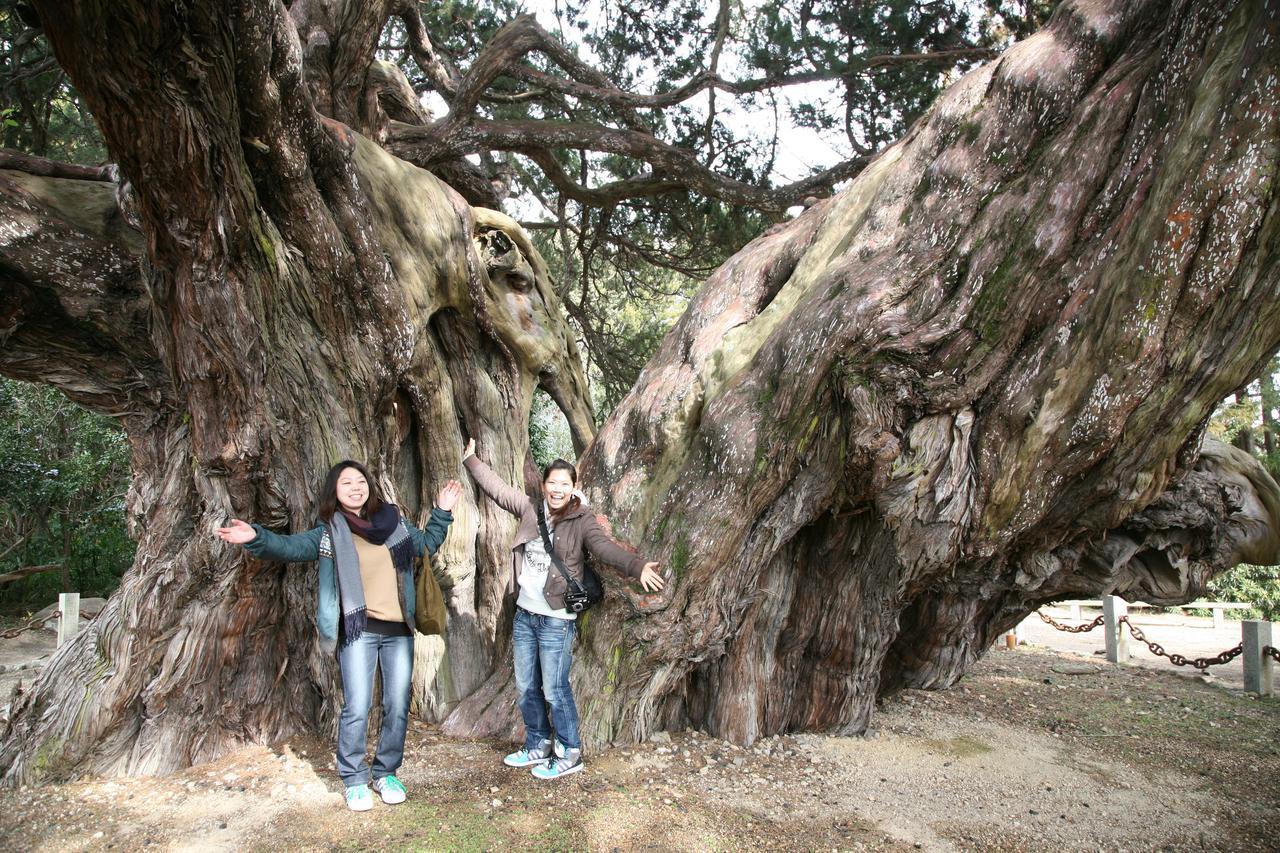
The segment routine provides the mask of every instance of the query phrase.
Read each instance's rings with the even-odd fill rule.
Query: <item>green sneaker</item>
[[[346,787],[345,792],[345,797],[348,808],[354,811],[366,811],[372,809],[373,805],[373,800],[370,791],[369,786],[364,784],[360,784]]]
[[[390,775],[373,780],[373,789],[378,791],[384,803],[392,805],[401,803],[405,801],[407,794],[406,787],[393,775]]]
[[[582,771],[584,767],[579,749],[565,749],[563,756],[534,767],[531,772],[534,777],[547,780],[554,779]]]
[[[533,749],[523,748],[504,757],[504,764],[510,767],[525,767],[543,764],[552,757],[552,742],[544,739],[538,746]]]

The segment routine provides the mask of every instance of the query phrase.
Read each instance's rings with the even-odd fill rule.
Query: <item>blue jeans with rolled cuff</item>
[[[531,613],[517,606],[513,626],[513,657],[519,708],[526,728],[525,748],[534,749],[552,737],[552,725],[559,741],[568,749],[580,749],[579,720],[569,678],[576,621]]]
[[[386,636],[366,631],[338,653],[344,696],[339,722],[336,755],[338,772],[345,786],[368,784],[371,780],[394,774],[402,764],[411,692],[414,640],[412,636]],[[366,762],[366,740],[375,668],[381,666],[383,711],[377,749],[371,769]]]

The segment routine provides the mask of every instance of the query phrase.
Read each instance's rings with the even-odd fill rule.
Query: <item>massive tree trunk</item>
[[[625,535],[671,566],[678,580],[661,600],[615,606],[590,621],[578,683],[595,739],[636,738],[661,727],[694,725],[741,742],[795,728],[865,729],[877,696],[897,688],[951,686],[1001,632],[1048,600],[1113,592],[1158,603],[1191,600],[1212,575],[1241,560],[1276,561],[1280,492],[1255,460],[1217,444],[1199,449],[1204,425],[1215,404],[1259,372],[1280,342],[1280,186],[1280,99],[1276,43],[1280,6],[1273,2],[1065,3],[1047,29],[953,85],[923,120],[842,192],[749,245],[711,277],[581,462],[592,497]],[[462,703],[450,726],[471,733],[501,728],[493,687]]]
[[[377,132],[377,111],[343,87],[362,66],[301,51],[290,17],[321,27],[344,2],[158,13],[139,1],[103,8],[37,3],[57,55],[96,114],[126,184],[1,173],[0,371],[57,385],[74,399],[121,418],[134,446],[131,519],[139,558],[106,609],[14,704],[0,759],[9,782],[73,772],[157,772],[332,721],[333,669],[313,641],[310,571],[255,563],[211,536],[230,514],[295,531],[311,524],[316,479],[336,458],[363,458],[402,504],[423,513],[440,481],[459,475],[459,442],[473,434],[499,473],[516,480],[523,468],[530,393],[541,383],[570,417],[591,497],[624,538],[670,566],[675,581],[662,596],[620,595],[586,620],[576,673],[589,743],[639,737],[656,728],[693,724],[739,741],[794,728],[865,729],[877,693],[897,687],[951,685],[999,631],[1054,597],[1115,591],[1154,600],[1187,600],[1236,559],[1275,560],[1280,493],[1255,462],[1198,440],[1213,404],[1259,371],[1280,343],[1276,2],[1067,2],[1045,31],[957,82],[925,118],[841,193],[759,238],[712,276],[595,442],[581,369],[544,267],[520,229],[315,110]],[[502,652],[510,619],[501,598],[511,521],[475,495],[460,510],[440,562],[452,581],[447,659],[424,646],[418,666],[435,681],[421,705],[457,732],[508,732],[516,721]]]
[[[314,641],[312,571],[257,564],[211,535],[231,515],[296,532],[313,524],[315,491],[327,466],[344,457],[365,460],[387,490],[422,520],[443,480],[459,476],[463,435],[476,435],[507,474],[523,470],[531,392],[540,383],[564,406],[579,447],[590,441],[593,424],[580,363],[545,269],[516,223],[498,213],[470,208],[450,188],[338,124],[325,124],[306,98],[297,43],[283,8],[269,3],[231,15],[215,10],[168,16],[139,3],[42,11],[49,39],[95,112],[129,186],[0,172],[4,262],[0,269],[4,372],[54,384],[77,401],[121,418],[132,444],[134,480],[128,501],[138,558],[101,616],[64,648],[14,706],[0,759],[11,781],[70,772],[157,772],[210,758],[241,742],[268,741],[333,721],[334,669]],[[493,669],[503,578],[473,568],[498,563],[512,530],[496,512],[473,503],[457,512],[456,530],[439,557],[453,613],[447,661],[422,660],[435,688],[423,691],[426,709],[441,714]]]

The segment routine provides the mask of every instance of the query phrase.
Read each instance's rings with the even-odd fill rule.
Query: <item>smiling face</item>
[[[556,511],[564,507],[572,497],[574,487],[574,483],[569,471],[558,468],[549,472],[543,483],[544,496],[551,510]]]
[[[359,514],[369,496],[369,487],[366,479],[360,471],[351,467],[341,470],[336,483],[336,494],[339,505],[350,512]]]

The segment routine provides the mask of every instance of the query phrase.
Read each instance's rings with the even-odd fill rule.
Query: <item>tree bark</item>
[[[284,8],[275,3],[251,4],[234,14],[193,7],[178,15],[135,2],[97,8],[38,4],[51,45],[98,118],[127,186],[3,173],[0,202],[12,216],[3,232],[2,368],[7,374],[56,384],[76,400],[121,418],[133,447],[130,525],[138,540],[137,560],[99,619],[63,649],[13,707],[0,756],[9,783],[71,773],[160,773],[213,757],[244,742],[263,742],[334,723],[334,669],[314,641],[312,571],[260,564],[213,538],[213,529],[235,515],[290,532],[312,525],[317,479],[339,458],[363,459],[387,491],[421,521],[442,481],[461,476],[460,448],[469,433],[494,450],[504,474],[523,470],[531,393],[539,383],[565,406],[579,443],[589,442],[593,423],[578,358],[544,266],[515,222],[491,211],[471,210],[450,188],[314,111],[303,76],[300,50]],[[504,578],[474,572],[476,561],[496,563],[512,531],[473,504],[457,513],[455,532],[438,557],[453,611],[447,663],[421,667],[438,676],[423,698],[441,714],[493,669]]]
[[[612,605],[589,620],[576,673],[590,740],[634,739],[665,727],[693,725],[740,742],[798,727],[864,731],[877,696],[897,688],[951,686],[1000,633],[1048,600],[1113,593],[1159,602],[1190,601],[1213,575],[1240,560],[1277,560],[1275,482],[1248,456],[1199,442],[1212,407],[1262,368],[1280,343],[1280,189],[1275,181],[1280,142],[1274,2],[1063,4],[1047,29],[952,85],[928,115],[839,194],[749,245],[711,277],[580,464],[591,497],[644,552],[670,566],[677,580],[659,602]],[[504,730],[489,689],[455,711],[452,728],[475,733]]]
[[[460,442],[475,435],[500,476],[521,479],[531,392],[538,383],[567,411],[592,505],[611,516],[621,537],[668,566],[674,582],[658,597],[621,589],[583,624],[575,675],[588,745],[690,724],[742,742],[789,729],[865,730],[877,695],[901,686],[949,686],[1000,631],[1046,600],[1107,592],[1186,601],[1235,560],[1274,561],[1280,506],[1274,482],[1252,461],[1198,440],[1213,405],[1256,373],[1280,344],[1277,87],[1273,0],[1065,3],[1046,30],[953,85],[929,114],[840,193],[763,235],[714,273],[594,442],[584,377],[545,266],[514,221],[467,205],[447,186],[316,111],[290,14],[275,2],[163,12],[135,0],[106,8],[37,3],[55,52],[99,120],[125,184],[2,174],[0,202],[16,224],[0,231],[0,371],[48,382],[124,423],[134,447],[130,516],[139,558],[97,621],[63,649],[13,708],[0,755],[9,784],[78,773],[159,772],[333,722],[334,669],[313,640],[311,572],[257,564],[211,535],[231,514],[295,532],[312,524],[315,478],[341,457],[364,459],[390,494],[422,515],[441,481],[460,476]],[[446,657],[424,640],[417,670],[432,679],[419,704],[455,732],[510,732],[516,723],[504,650],[511,615],[503,600],[513,521],[473,492],[439,558],[452,614]]]

